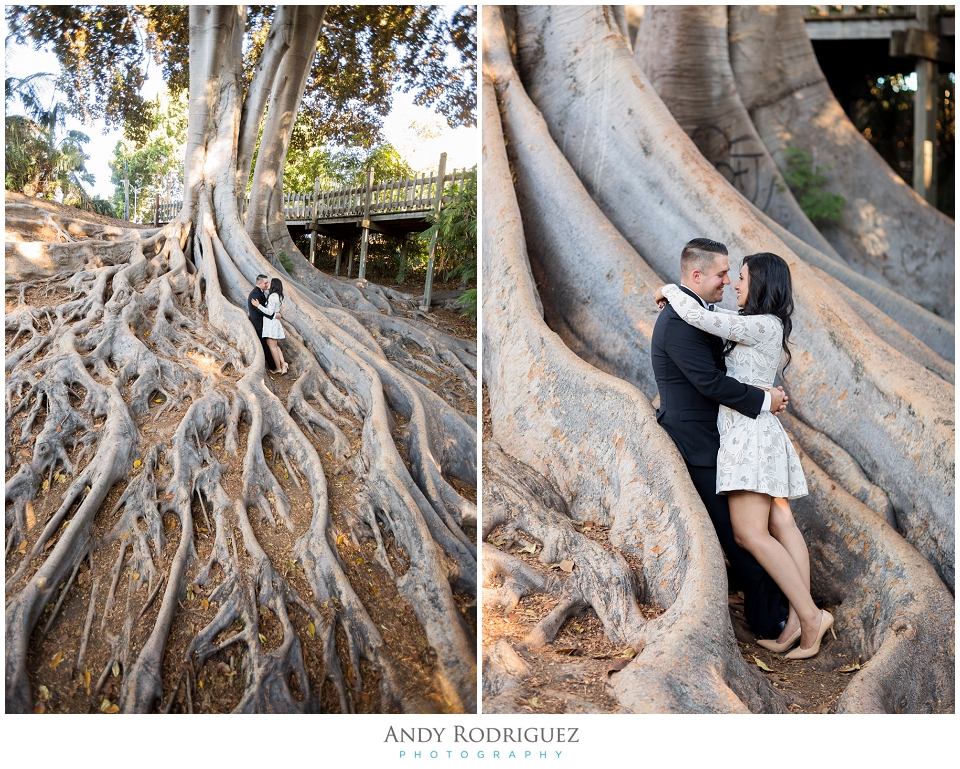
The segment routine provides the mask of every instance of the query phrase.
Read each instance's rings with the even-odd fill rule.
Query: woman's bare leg
[[[788,500],[781,498],[772,498],[769,522],[769,530],[771,534],[788,552],[796,565],[809,594],[810,584],[810,574],[809,555],[804,539],[795,522]],[[800,618],[795,608],[791,602],[785,627],[777,641],[783,644],[800,626]]]
[[[267,338],[267,343],[274,361],[277,373],[283,374],[283,359],[276,339],[271,338]]]
[[[810,574],[805,581],[791,555],[770,533],[771,496],[750,491],[729,491],[728,498],[731,520],[735,541],[752,554],[781,589],[799,616],[801,627],[801,648],[809,648],[814,644],[819,634],[821,615],[810,595],[808,582]]]

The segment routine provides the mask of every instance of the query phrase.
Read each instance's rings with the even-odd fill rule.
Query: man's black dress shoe
[[[784,619],[758,636],[758,638],[777,639],[786,626],[786,619]]]

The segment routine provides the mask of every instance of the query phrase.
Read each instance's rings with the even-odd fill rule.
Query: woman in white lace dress
[[[289,370],[277,341],[286,337],[279,319],[272,317],[263,319],[262,336],[266,341],[274,360],[277,371],[281,376]],[[283,302],[283,289],[281,280],[275,277],[270,283],[267,305],[260,305],[255,299],[251,303],[264,314],[272,316],[279,312]]]
[[[718,417],[720,444],[718,459],[717,493],[727,493],[732,526],[737,543],[751,553],[780,587],[791,604],[785,628],[776,642],[761,640],[757,643],[776,652],[784,652],[799,641],[801,646],[785,656],[800,660],[817,654],[823,636],[833,623],[832,614],[818,610],[810,594],[809,555],[803,538],[794,521],[788,500],[807,495],[808,491],[799,459],[783,426],[774,414],[765,410],[755,420],[721,404]],[[793,299],[789,268],[782,258],[769,252],[745,256],[736,288],[739,313],[718,307],[712,312],[671,283],[657,291],[658,304],[668,300],[681,318],[689,324],[728,341],[725,351],[728,375],[744,383],[767,389],[773,386],[783,353],[789,366],[788,340],[792,325]]]

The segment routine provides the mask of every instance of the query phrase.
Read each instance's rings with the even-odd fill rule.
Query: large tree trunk
[[[485,498],[512,527],[542,540],[536,520],[564,507],[575,521],[603,515],[609,522],[611,544],[633,564],[641,552],[639,586],[674,584],[679,591],[655,596],[671,635],[659,638],[663,648],[687,648],[681,618],[688,611],[714,618],[706,634],[722,639],[727,618],[714,616],[726,590],[697,585],[692,596],[684,580],[664,579],[660,569],[677,568],[685,575],[710,552],[686,559],[674,529],[700,526],[700,503],[676,495],[692,492],[682,461],[653,419],[650,405],[634,390],[628,405],[609,394],[616,381],[593,370],[587,361],[635,384],[650,397],[649,320],[642,315],[656,282],[675,278],[680,247],[693,235],[710,235],[734,244],[735,254],[771,248],[790,261],[800,307],[789,384],[805,444],[831,475],[803,456],[812,495],[794,508],[813,553],[814,591],[837,607],[839,641],[814,665],[840,667],[840,655],[877,654],[867,670],[856,675],[838,707],[842,710],[952,710],[952,598],[929,564],[882,519],[891,514],[889,475],[877,482],[874,463],[866,477],[851,453],[837,445],[848,430],[881,431],[881,425],[827,427],[847,386],[869,394],[870,367],[909,366],[909,379],[926,381],[929,414],[935,398],[952,399],[952,388],[877,340],[871,342],[888,363],[874,362],[854,337],[870,334],[855,314],[755,218],[749,205],[702,158],[650,90],[603,9],[529,7],[517,9],[516,35],[519,64],[536,106],[529,101],[512,67],[498,13],[484,9],[485,72],[495,83],[511,167],[497,158],[503,139],[485,131],[499,117],[485,95],[484,212],[484,306],[485,382],[489,385],[495,440],[529,469],[485,474]],[[623,708],[657,710],[729,709],[729,692],[686,689],[647,656],[651,630],[643,627],[646,648],[608,687]],[[694,653],[688,676],[701,680],[703,668],[720,671],[715,683],[734,692],[749,709],[782,707],[772,691],[754,690],[736,647],[715,643]],[[597,574],[577,578],[578,592],[536,578],[500,557],[504,566],[483,575],[493,591],[488,603],[503,605],[530,591],[579,598],[585,581],[610,579],[613,567],[584,560]],[[523,668],[499,645],[485,663],[485,692],[498,710],[509,710],[511,693],[523,690]],[[946,464],[953,431],[943,430],[944,453],[928,459],[952,490]],[[520,505],[501,489],[522,483],[540,503]],[[562,506],[529,479],[531,470],[545,477],[566,504]],[[856,349],[855,377],[840,385],[850,348]],[[822,354],[819,324],[828,322],[835,339]],[[611,639],[622,632],[590,600]],[[917,432],[936,432],[936,416],[918,417]],[[542,299],[542,314],[566,347],[532,315]],[[911,669],[924,656],[937,660],[934,671]],[[561,560],[553,544],[543,541],[544,559]],[[876,550],[889,552],[886,569],[876,569]],[[629,202],[633,215],[615,208],[614,197]],[[884,440],[904,451],[899,430]],[[821,400],[808,391],[839,387]],[[635,253],[610,226],[610,222],[638,249]],[[895,414],[898,421],[911,415],[905,404]],[[660,524],[637,524],[648,514]],[[823,377],[820,364],[838,375]],[[898,621],[909,610],[907,626]]]
[[[837,250],[860,271],[952,322],[954,318],[954,276],[955,230],[953,221],[928,204],[895,173],[851,123],[834,97],[820,69],[797,6],[731,6],[729,14],[729,51],[738,93],[768,151],[782,171],[787,167],[785,149],[793,146],[809,152],[827,181],[823,191],[842,195],[845,200],[841,222],[821,224],[820,229]]]
[[[224,707],[239,711],[472,711],[475,707],[475,647],[472,612],[476,583],[474,490],[476,480],[475,347],[425,332],[399,315],[370,332],[362,315],[296,282],[285,283],[283,352],[291,368],[289,393],[266,375],[262,349],[243,308],[256,273],[277,273],[244,231],[237,204],[240,155],[242,8],[191,6],[191,103],[185,205],[177,219],[162,231],[124,234],[125,253],[116,258],[105,243],[84,242],[93,255],[72,273],[50,267],[46,281],[21,285],[17,310],[7,315],[8,441],[17,428],[17,452],[8,454],[7,579],[7,710],[31,710],[42,672],[28,664],[55,656],[49,627],[86,616],[73,667],[93,706],[138,711]],[[33,632],[46,607],[55,604],[42,633]],[[60,477],[67,490],[49,488]],[[77,295],[62,302],[63,287]]]
[[[707,6],[647,6],[642,17],[634,51],[635,58],[673,116],[703,154],[744,197],[799,238],[835,260],[843,261],[800,208],[759,138],[737,93],[727,47],[727,10],[724,5]]]

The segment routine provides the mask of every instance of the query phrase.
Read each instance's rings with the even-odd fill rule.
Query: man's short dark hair
[[[728,251],[725,244],[705,238],[696,238],[687,243],[681,254],[681,274],[685,276],[690,274],[695,269],[701,272],[706,272],[718,256],[728,256]]]
[[[263,280],[267,280],[269,276],[262,274],[258,274],[255,282],[258,283],[262,281]]]

